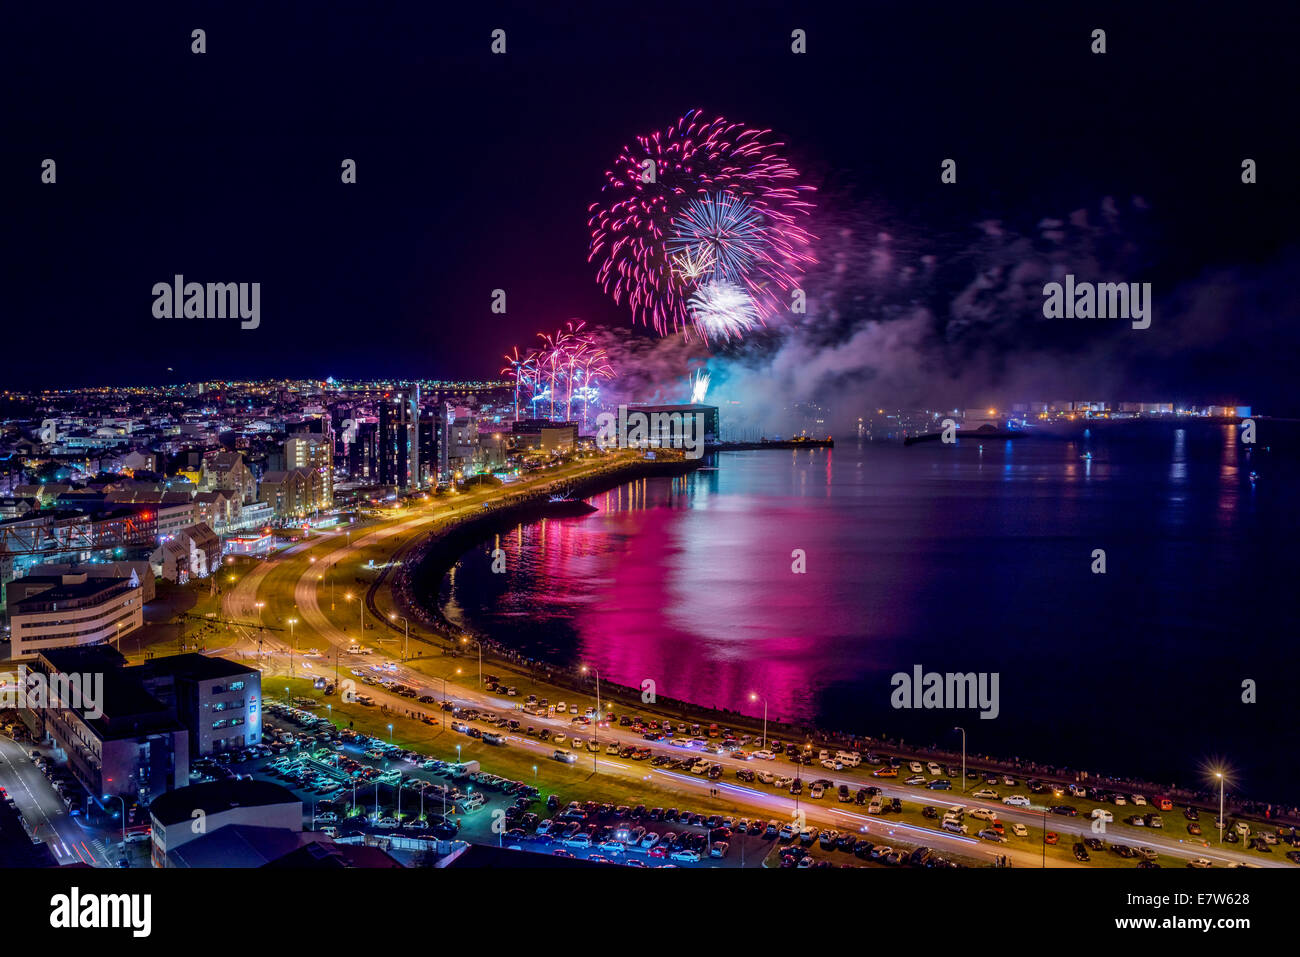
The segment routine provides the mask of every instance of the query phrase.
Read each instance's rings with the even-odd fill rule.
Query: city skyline
[[[624,144],[694,108],[774,131],[802,175],[816,186],[808,316],[777,318],[749,344],[716,344],[712,358],[731,365],[785,368],[817,347],[838,355],[836,370],[788,378],[796,402],[860,390],[866,403],[978,404],[1066,378],[1086,393],[1143,389],[1205,403],[1248,399],[1281,415],[1297,412],[1279,357],[1294,348],[1293,228],[1294,191],[1281,171],[1295,131],[1274,122],[1264,99],[1232,96],[1232,84],[1263,89],[1275,84],[1270,57],[1236,58],[1231,24],[1218,26],[1228,86],[1214,75],[1165,77],[1151,65],[1200,32],[1195,14],[1156,26],[1154,13],[1119,13],[1104,60],[1088,52],[1087,31],[1067,15],[1043,43],[1030,24],[994,17],[970,45],[968,13],[927,24],[925,67],[906,45],[874,43],[866,77],[856,53],[890,27],[846,31],[831,12],[809,15],[812,52],[792,74],[782,16],[760,10],[740,22],[703,17],[700,37],[728,38],[701,59],[652,18],[635,40],[641,55],[677,65],[643,90],[599,82],[611,27],[581,19],[545,25],[519,13],[521,38],[504,59],[466,52],[444,62],[422,58],[420,34],[350,51],[336,20],[291,24],[270,12],[255,24],[227,13],[208,26],[220,43],[196,58],[174,14],[122,36],[93,18],[84,26],[121,41],[103,90],[72,97],[68,69],[43,78],[40,95],[19,105],[10,167],[20,283],[11,288],[11,312],[22,324],[47,315],[68,333],[59,364],[11,363],[6,384],[30,386],[268,377],[492,378],[498,366],[489,358],[575,316],[625,342],[637,358],[655,344],[601,289],[587,254],[587,208],[600,198],[601,172]],[[1044,322],[1037,293],[1009,271],[1030,266],[1152,284],[1156,321],[1146,332],[1121,334],[1114,323]],[[174,277],[262,285],[258,329],[228,319],[155,319],[152,288]],[[239,131],[168,126],[192,102],[227,102],[239,114]],[[97,62],[99,47],[75,31],[53,48],[30,47],[25,56]],[[362,71],[342,74],[336,97],[307,94],[304,78],[334,76],[345,50]],[[431,98],[443,112],[435,126],[412,125],[394,104]],[[1099,119],[1098,135],[1076,135],[1077,117],[1050,107],[1061,101]],[[846,109],[825,90],[863,90],[870,112]],[[176,209],[163,240],[140,210]],[[1124,94],[1137,87],[1162,98],[1159,112]],[[55,184],[40,182],[45,157],[61,161]],[[112,373],[99,368],[103,341],[116,344]],[[1257,182],[1242,183],[1242,158],[1258,163]],[[917,25],[907,13],[889,13],[904,36]],[[357,183],[341,182],[343,160],[357,161]],[[957,160],[956,183],[941,182],[942,163]],[[506,292],[505,313],[493,312],[493,291]],[[167,85],[150,82],[159,69],[174,70]],[[1019,58],[1000,63],[995,51],[1015,49]],[[1060,48],[1069,29],[1086,39]]]

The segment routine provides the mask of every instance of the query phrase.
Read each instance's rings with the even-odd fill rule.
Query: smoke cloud
[[[691,370],[705,365],[713,378],[706,402],[724,406],[726,423],[776,436],[793,428],[801,405],[817,404],[831,431],[844,433],[877,407],[935,410],[998,405],[1035,400],[1187,401],[1252,404],[1289,401],[1289,397],[1254,393],[1260,379],[1286,382],[1284,364],[1300,307],[1300,295],[1291,279],[1300,264],[1300,251],[1290,248],[1270,264],[1218,267],[1188,278],[1162,281],[1150,251],[1154,247],[1150,205],[1139,196],[1122,203],[1105,196],[1095,206],[1039,219],[1026,229],[993,219],[974,223],[964,235],[915,236],[896,228],[883,228],[861,209],[819,216],[818,265],[805,278],[808,314],[791,316],[739,344],[724,345],[712,354],[705,344],[678,335],[658,340],[626,330],[608,331],[605,344],[621,376],[605,392],[617,402],[688,402]],[[1153,281],[1154,317],[1150,330],[1133,330],[1127,321],[1045,320],[1042,313],[1044,283],[1062,280],[1067,273],[1092,282]],[[1197,382],[1196,394],[1187,393],[1187,381]]]

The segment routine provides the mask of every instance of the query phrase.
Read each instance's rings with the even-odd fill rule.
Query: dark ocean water
[[[716,457],[716,469],[677,479],[647,479],[591,499],[600,512],[581,519],[549,520],[502,536],[508,574],[491,574],[489,545],[468,552],[441,585],[448,617],[539,658],[598,667],[604,679],[634,686],[652,678],[659,694],[762,714],[751,693],[767,699],[770,715],[852,732],[958,747],[953,725],[966,726],[970,750],[1193,785],[1213,759],[1228,763],[1244,793],[1300,804],[1292,753],[1300,701],[1296,688],[1298,469],[1277,447],[1244,452],[1231,428],[1202,423],[1182,429],[1165,426],[1072,441],[1045,439],[913,446],[841,442],[832,450],[735,452]],[[891,708],[891,674],[925,671],[998,673],[1000,714],[990,721],[971,711]],[[1242,703],[1244,679],[1258,682],[1258,704]],[[1106,574],[1093,574],[1093,549],[1105,549]],[[792,572],[793,550],[806,555],[806,573]]]

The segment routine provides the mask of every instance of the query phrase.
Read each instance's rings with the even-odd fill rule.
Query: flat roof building
[[[123,657],[110,647],[100,646],[84,648],[59,648],[42,651],[30,668],[44,676],[49,687],[67,686],[69,678],[76,679],[77,686],[83,690],[81,702],[54,697],[42,704],[25,708],[24,719],[38,740],[49,738],[65,755],[69,769],[95,799],[105,795],[133,796],[148,801],[189,781],[188,734],[169,706],[149,693],[125,665]]]
[[[189,754],[208,755],[227,750],[235,750],[260,743],[262,732],[261,672],[257,669],[221,658],[191,653],[153,659],[133,669],[146,689],[161,701],[170,706],[189,732]]]
[[[292,836],[303,832],[302,803],[291,791],[281,785],[266,781],[228,779],[182,787],[158,798],[151,804],[153,864],[158,867],[178,866],[177,851],[187,844],[231,826],[277,831],[289,837],[267,861],[293,849],[298,843]],[[195,820],[202,820],[201,828],[195,826]]]
[[[9,603],[12,658],[24,658],[51,649],[90,645],[116,640],[130,634],[142,626],[143,592],[138,583],[133,588],[130,580],[90,578],[82,574],[53,576],[37,585],[38,590],[30,591],[31,583],[24,587],[25,596]]]

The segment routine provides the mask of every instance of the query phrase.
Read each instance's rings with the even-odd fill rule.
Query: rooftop
[[[165,826],[191,820],[196,809],[210,816],[243,807],[261,807],[302,803],[291,791],[281,785],[265,781],[227,779],[213,782],[191,785],[169,792],[155,799],[150,809],[154,819]]]

